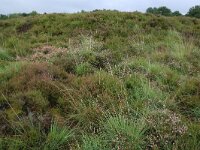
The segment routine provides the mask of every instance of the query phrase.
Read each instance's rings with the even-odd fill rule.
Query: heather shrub
[[[147,139],[148,147],[154,149],[158,149],[162,147],[162,148],[167,149],[173,149],[173,148],[177,141],[177,139],[185,135],[188,131],[187,132],[188,128],[187,125],[182,121],[181,116],[168,110],[158,110],[149,115],[147,119],[147,123],[149,128],[146,133],[147,135]]]

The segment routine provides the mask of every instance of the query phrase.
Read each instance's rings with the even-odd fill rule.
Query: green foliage
[[[93,136],[83,135],[82,139],[83,139],[81,147],[81,149],[86,150],[101,150],[106,149],[106,145],[105,144],[104,146],[105,142],[103,142],[102,138]]]
[[[0,20],[7,19],[9,17],[6,15],[0,14]]]
[[[55,150],[60,149],[67,148],[67,142],[71,139],[73,135],[73,131],[72,131],[65,127],[61,127],[56,124],[58,123],[53,123],[51,126],[50,131],[46,134],[42,131],[40,126],[33,125],[32,123],[27,124],[26,122],[27,126],[23,126],[27,128],[27,131],[24,133],[20,133],[22,134],[15,137],[5,138],[0,138],[0,143],[1,149],[18,149],[16,150],[25,149],[36,149],[47,150],[45,149],[51,150]]]
[[[76,73],[79,75],[85,75],[89,73],[92,73],[93,71],[93,69],[91,65],[87,63],[85,63],[78,65],[76,68]]]
[[[172,14],[172,16],[182,16],[182,14],[178,11],[174,11]]]
[[[170,9],[164,6],[163,7],[159,7],[157,11],[158,11],[159,14],[166,16],[170,16],[171,14],[172,13]]]
[[[29,13],[15,13],[7,15],[0,14],[0,20],[3,20],[11,18],[15,18],[24,17],[31,16],[35,16],[39,13],[35,12],[37,11],[33,11]]]
[[[24,93],[20,93],[20,92],[15,95],[12,99],[15,99],[12,101],[16,100],[14,101],[20,100],[18,101],[23,101],[23,103],[25,103],[23,107],[27,107],[25,108],[30,111],[35,111],[40,112],[45,111],[45,108],[46,110],[49,103],[42,94],[44,94],[40,91],[34,90],[31,91],[25,92]]]
[[[130,119],[124,117],[120,115],[116,117],[109,117],[107,121],[102,124],[104,124],[105,136],[106,139],[114,149],[120,148],[121,149],[143,149],[144,143],[144,133],[146,129],[144,121],[134,121]]]
[[[25,149],[25,146],[23,142],[19,139],[8,139],[0,138],[0,148],[1,150],[8,149],[8,150],[17,149],[15,150]]]
[[[134,104],[134,100],[137,101],[143,102],[143,106],[145,102],[146,103],[153,104],[152,108],[153,107],[162,107],[162,101],[166,99],[167,98],[167,94],[166,93],[161,91],[157,88],[154,87],[149,80],[143,77],[140,77],[140,75],[135,75],[126,80],[126,86],[129,92],[129,95],[131,99],[133,99],[132,103]],[[152,99],[155,102],[151,103]],[[151,106],[150,104],[149,107]]]
[[[9,52],[5,50],[0,50],[0,61],[9,61],[13,60],[12,56],[10,56]]]
[[[155,8],[150,7],[148,9],[147,7],[146,13],[148,13],[157,14],[158,12],[157,13],[157,8],[153,7]]]
[[[165,16],[171,16],[172,14],[171,10],[168,8],[164,6],[157,8],[151,8],[151,7],[146,10],[147,13],[157,14]]]
[[[198,5],[195,6],[189,9],[189,10],[187,14],[187,16],[193,17],[200,18],[200,6]]]
[[[6,81],[8,80],[17,74],[20,70],[26,63],[20,62],[10,62],[8,63],[2,63],[4,64],[0,66],[0,82]]]
[[[200,53],[200,20],[182,16],[177,12],[171,12],[165,7],[148,9],[148,12],[162,15],[143,14],[137,12],[131,13],[107,10],[98,10],[73,14],[50,14],[40,15],[33,11],[31,15],[23,14],[13,14],[13,18],[0,20],[0,119],[0,149],[100,149],[198,149],[200,139],[199,130],[200,105],[199,101]],[[55,123],[51,124],[53,119]],[[171,16],[167,17],[161,15]]]
[[[154,7],[155,8],[149,7],[146,11],[146,13],[149,13],[157,15],[170,16],[182,16],[182,15],[179,11],[175,11],[173,12],[168,8],[164,6],[158,8]]]
[[[47,135],[47,139],[45,143],[44,149],[47,150],[57,150],[61,148],[61,146],[64,146],[69,140],[72,136],[73,134],[71,130],[70,132],[70,130],[66,128],[62,128],[58,127],[58,125],[54,123],[51,127],[50,130],[49,134]]]
[[[199,97],[200,99],[199,92],[200,83],[199,80],[196,78],[192,78],[187,80],[181,85],[179,92],[177,96],[178,97],[177,99],[179,102],[179,108],[181,112],[186,114],[187,115],[191,117],[198,118],[199,118],[199,104],[200,106]]]

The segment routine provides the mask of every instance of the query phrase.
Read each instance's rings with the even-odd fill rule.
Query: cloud
[[[0,13],[6,14],[10,13],[25,12],[30,12],[33,10],[35,10],[41,13],[46,12],[75,12],[83,10],[105,9],[115,9],[123,11],[136,11],[136,10],[144,12],[148,7],[153,7],[166,6],[173,10],[178,10],[182,12],[182,13],[186,13],[189,9],[191,7],[195,5],[199,4],[199,0],[190,0],[186,1],[178,0],[1,0],[0,9]]]

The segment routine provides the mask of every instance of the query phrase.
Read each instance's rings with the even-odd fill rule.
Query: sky
[[[189,8],[196,5],[200,5],[200,0],[0,0],[0,14],[20,13],[25,12],[30,12],[34,10],[40,13],[45,13],[43,12],[50,13],[68,13],[77,12],[82,10],[91,11],[89,10],[100,9],[114,9],[122,11],[136,11],[145,12],[145,10],[149,7],[153,7],[166,6],[172,10],[174,11],[177,10],[184,14],[188,12]]]

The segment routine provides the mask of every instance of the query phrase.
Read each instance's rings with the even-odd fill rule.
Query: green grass
[[[0,82],[3,82],[9,80],[11,78],[20,71],[20,69],[27,63],[21,62],[2,62],[1,66],[0,67],[0,75],[1,79],[0,77]]]
[[[50,128],[50,131],[46,134],[42,131],[40,127],[34,126],[30,124],[28,130],[23,135],[19,135],[15,137],[5,138],[1,138],[0,141],[1,149],[18,149],[16,150],[25,149],[36,149],[53,150],[62,149],[64,145],[67,145],[73,135],[73,131],[70,130],[65,127],[59,127],[57,124],[53,123],[52,124]]]
[[[13,60],[12,56],[9,56],[11,55],[7,52],[9,51],[4,50],[0,50],[0,61],[9,61]]]
[[[120,148],[121,149],[143,149],[144,143],[145,145],[144,138],[145,137],[144,135],[145,131],[147,128],[144,121],[142,120],[134,121],[132,120],[119,115],[120,116],[114,117],[109,117],[106,122],[103,122],[104,126],[105,134],[105,138],[110,144],[114,149]]]
[[[99,150],[106,149],[106,144],[105,144],[106,142],[102,140],[102,137],[97,137],[93,136],[83,135],[82,137],[83,141],[82,142],[81,149],[86,150],[92,150],[96,149],[94,150]]]
[[[197,150],[200,145],[199,121],[200,113],[200,34],[200,20],[183,16],[175,17],[154,16],[150,14],[110,11],[96,11],[91,13],[61,14],[51,14],[22,17],[0,20],[0,130],[0,149],[53,149],[79,149],[92,150],[100,149],[104,150],[117,149],[161,149],[168,150],[185,149]]]
[[[48,133],[44,148],[46,150],[55,150],[60,149],[62,145],[67,144],[67,143],[72,136],[73,135],[72,131],[68,130],[70,129],[64,128],[60,128],[56,125],[58,124],[53,123],[55,124],[51,124],[53,125],[51,126],[49,134]]]

